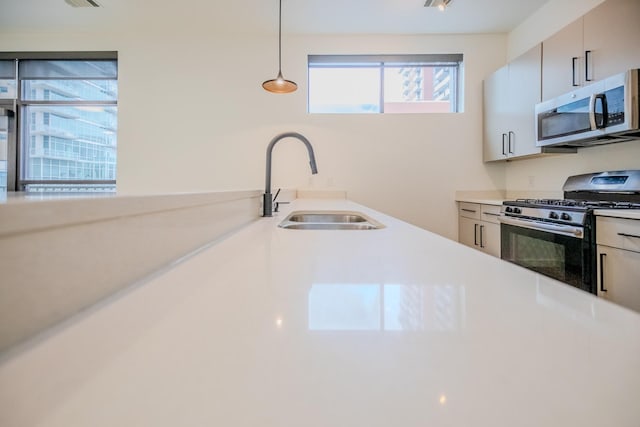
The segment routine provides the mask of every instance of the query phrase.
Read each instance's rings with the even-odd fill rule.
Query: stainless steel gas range
[[[563,187],[564,199],[520,199],[503,202],[500,219],[501,225],[501,258],[551,277],[596,295],[596,244],[595,235],[596,221],[593,213],[595,209],[640,209],[640,170],[629,170],[594,173],[572,176],[567,179]]]

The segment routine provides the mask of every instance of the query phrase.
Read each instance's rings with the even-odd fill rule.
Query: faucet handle
[[[281,188],[278,188],[278,189],[275,194],[272,200],[274,202],[275,202],[279,194],[280,194]]]

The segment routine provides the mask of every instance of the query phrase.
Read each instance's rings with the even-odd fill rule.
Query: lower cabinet
[[[459,234],[458,241],[470,247],[477,249],[494,256],[500,257],[500,226],[498,220],[500,209],[500,205],[489,205],[473,203],[459,202]]]
[[[602,297],[625,307],[640,312],[640,221],[628,219],[604,217],[598,217],[596,225],[597,259],[597,278],[598,296]]]

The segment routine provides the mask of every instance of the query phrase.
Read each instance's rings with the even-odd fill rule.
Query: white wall
[[[559,191],[568,175],[609,170],[636,169],[640,168],[640,140],[603,146],[579,149],[578,153],[537,159],[519,160],[507,164],[506,171],[507,189],[511,191],[529,190],[542,191]],[[508,35],[508,56],[512,58],[548,37],[567,24],[575,20],[594,7],[603,2],[603,0],[552,0]]]
[[[299,131],[310,139],[315,148],[320,174],[311,178],[305,148],[295,141],[281,141],[274,151],[273,187],[334,187],[346,189],[351,199],[451,238],[457,238],[457,226],[454,194],[456,190],[489,190],[505,188],[503,165],[482,164],[482,78],[505,63],[506,35],[388,36],[303,36],[283,35],[283,70],[285,77],[297,81],[300,90],[291,95],[273,95],[261,90],[262,81],[274,78],[277,72],[277,35],[217,34],[214,30],[192,29],[183,25],[179,29],[122,31],[115,34],[0,34],[0,51],[51,50],[117,50],[119,54],[119,119],[118,188],[121,193],[157,193],[208,190],[257,189],[264,187],[265,149],[271,138],[282,131]],[[465,112],[458,114],[408,115],[307,115],[306,110],[306,54],[338,53],[427,53],[462,52],[465,56]]]
[[[606,0],[550,0],[510,33],[508,39],[507,56],[509,61],[520,55],[538,43],[549,37],[593,8]]]

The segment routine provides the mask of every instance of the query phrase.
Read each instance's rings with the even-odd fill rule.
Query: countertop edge
[[[244,199],[257,198],[261,196],[261,190],[231,191],[165,194],[149,195],[115,195],[95,197],[90,196],[84,197],[23,198],[0,204],[0,237],[63,226],[101,221],[130,216],[154,213]]]
[[[609,217],[627,219],[640,220],[640,210],[622,209],[596,209],[593,213],[597,216]]]

